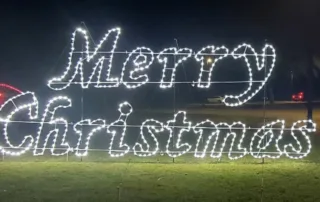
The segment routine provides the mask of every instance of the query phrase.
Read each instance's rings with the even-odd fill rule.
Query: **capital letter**
[[[48,83],[49,87],[54,90],[61,90],[69,87],[72,83],[77,84],[81,84],[82,88],[88,88],[91,83],[93,83],[92,79],[95,75],[97,77],[97,81],[95,87],[99,88],[116,87],[119,85],[119,78],[110,78],[113,58],[114,49],[115,50],[120,33],[120,28],[115,28],[108,31],[98,45],[94,49],[92,55],[90,52],[90,46],[88,36],[85,30],[79,27],[72,35],[71,44],[71,50],[69,54],[68,60],[68,64],[63,74],[57,77],[52,78]],[[99,56],[98,52],[102,49],[103,44],[110,42],[113,38],[111,49],[106,52],[110,53],[109,57]],[[92,70],[89,76],[85,75],[83,66],[85,62],[85,64],[90,63]],[[79,35],[83,40],[81,46],[77,48],[75,46],[75,41]],[[80,81],[75,81],[76,75],[80,75]],[[112,34],[114,37],[110,39]],[[106,69],[106,72],[102,71]]]
[[[22,141],[19,145],[13,145],[10,140],[10,136],[8,134],[8,127],[11,122],[12,122],[12,118],[21,111],[26,110],[30,111],[29,112],[29,116],[30,120],[33,120],[37,118],[38,114],[38,101],[33,92],[27,92],[20,94],[11,98],[4,103],[0,108],[0,110],[1,114],[6,113],[7,110],[10,110],[10,113],[4,118],[0,118],[2,123],[3,121],[4,123],[3,134],[7,144],[7,146],[8,144],[10,149],[7,149],[1,146],[0,147],[0,151],[6,154],[14,156],[18,156],[24,153],[30,149],[34,141],[34,138],[30,135],[25,135]],[[20,134],[16,134],[14,135],[18,135]]]

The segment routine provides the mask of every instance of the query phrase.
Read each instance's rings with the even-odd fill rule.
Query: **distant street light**
[[[212,58],[209,57],[207,60],[207,64],[211,64],[213,62]]]

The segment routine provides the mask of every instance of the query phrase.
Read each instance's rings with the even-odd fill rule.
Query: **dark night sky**
[[[297,51],[301,45],[305,44],[307,39],[320,35],[319,16],[320,2],[316,0],[303,1],[297,0],[257,1],[207,1],[177,1],[173,2],[159,1],[125,1],[69,0],[57,1],[13,1],[1,2],[0,14],[1,30],[0,35],[1,39],[0,62],[1,74],[0,81],[18,86],[23,90],[30,90],[42,88],[46,88],[46,81],[50,76],[51,69],[64,69],[63,63],[67,52],[66,47],[69,43],[72,31],[84,21],[88,27],[95,40],[99,40],[106,30],[115,26],[120,26],[123,30],[118,49],[130,50],[138,45],[146,45],[158,51],[165,47],[174,45],[174,38],[179,38],[179,43],[197,50],[205,45],[212,44],[220,45],[225,44],[236,45],[245,41],[260,47],[266,39],[275,46],[281,57],[277,65],[285,65],[291,52]],[[312,45],[316,46],[318,42],[314,41]]]

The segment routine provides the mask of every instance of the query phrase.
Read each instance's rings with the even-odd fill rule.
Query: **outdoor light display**
[[[159,150],[159,143],[157,139],[157,138],[153,132],[154,131],[155,133],[159,133],[164,131],[164,127],[162,122],[152,119],[147,119],[147,120],[143,122],[140,128],[140,132],[141,138],[143,141],[142,143],[136,142],[133,148],[134,152],[135,155],[143,157],[155,155]],[[152,139],[148,138],[149,139],[151,139],[149,141],[153,143],[153,146],[148,143],[145,132],[144,132],[147,128],[148,133],[151,135]],[[146,149],[143,149],[143,145],[145,145]],[[151,150],[150,152],[150,148],[151,146]]]
[[[105,120],[99,119],[98,119],[91,121],[90,119],[86,119],[78,122],[74,125],[73,129],[79,136],[79,137],[75,151],[76,156],[86,156],[88,153],[89,145],[92,135],[97,132],[100,131],[105,128]],[[78,126],[82,126],[84,125],[88,125],[94,127],[87,136],[84,136],[80,127]]]
[[[195,133],[199,133],[199,137],[197,141],[195,153],[195,157],[199,157],[201,158],[205,157],[209,144],[213,142],[213,145],[210,156],[213,158],[220,158],[224,149],[225,149],[226,141],[231,138],[231,142],[228,153],[228,158],[234,160],[235,160],[244,156],[247,154],[247,149],[242,146],[242,143],[245,136],[246,128],[245,124],[239,122],[235,122],[231,125],[222,122],[217,124],[209,120],[206,120],[196,124],[193,128]],[[200,146],[200,142],[203,137],[203,128],[205,128],[205,124],[210,124],[210,134],[205,141],[205,145],[202,151],[198,148]],[[219,129],[223,129],[228,131],[225,137],[221,137]],[[232,151],[237,151],[235,150],[240,150],[235,157],[233,156]],[[222,142],[219,149],[217,142],[222,139]],[[234,132],[235,128],[241,133],[237,134]],[[234,146],[234,143],[237,138],[237,147]],[[214,139],[211,138],[214,137]]]
[[[166,126],[165,127],[169,132],[169,136],[168,141],[166,147],[166,151],[168,155],[172,157],[176,157],[180,156],[184,154],[190,150],[192,146],[190,144],[186,143],[181,143],[182,136],[184,132],[186,132],[190,131],[191,126],[191,122],[190,121],[186,121],[186,112],[184,111],[179,111],[179,112],[175,114],[173,120],[170,120],[168,121]],[[177,140],[175,145],[174,143],[174,149],[178,150],[178,153],[170,151],[169,147],[171,142],[173,138],[173,129],[171,124],[173,124],[176,122],[176,118],[179,116],[182,116],[183,118],[183,123],[184,125],[180,128],[178,128],[179,131],[177,135]]]
[[[285,121],[281,120],[276,121],[268,124],[264,126],[255,133],[252,138],[250,146],[250,151],[252,155],[256,158],[278,158],[282,155],[282,151],[279,147],[279,140],[282,138],[283,132],[285,125]],[[276,152],[277,151],[274,155],[264,154],[264,152],[260,152],[260,151],[264,151],[275,139]],[[272,130],[274,125],[281,123],[280,130],[279,129],[279,127],[275,129],[278,129],[274,133]],[[269,137],[267,142],[263,144],[263,140],[266,136],[270,136]],[[254,143],[256,138],[257,139],[259,140],[255,145]],[[299,141],[298,144],[300,145]]]
[[[124,155],[129,152],[130,148],[128,145],[123,143],[123,140],[126,133],[127,124],[127,120],[128,116],[132,113],[132,109],[131,105],[127,102],[125,102],[120,104],[119,109],[120,115],[118,119],[110,124],[107,128],[107,133],[112,134],[111,141],[109,149],[109,154],[113,157],[119,157]],[[114,127],[119,127],[119,125],[122,129],[122,133],[118,135]],[[129,107],[129,112],[126,113],[124,109],[125,107]],[[118,140],[117,136],[121,136],[120,137],[119,141],[115,141],[116,138]]]
[[[97,78],[97,82],[95,82],[95,88],[104,88],[115,87],[119,86],[119,78],[111,78],[110,76],[111,72],[113,55],[117,44],[120,33],[121,33],[120,28],[115,28],[108,31],[100,42],[95,48],[93,52],[90,52],[90,48],[88,36],[85,30],[79,27],[72,35],[71,44],[71,50],[69,54],[68,60],[68,64],[65,71],[61,76],[51,79],[48,84],[49,87],[55,90],[61,90],[67,88],[72,83],[78,73],[81,75],[81,81],[76,83],[81,84],[81,88],[88,88],[91,83],[94,76],[98,77]],[[102,45],[106,41],[111,38],[113,33],[115,36],[113,39],[113,44],[111,49],[109,58],[107,59],[103,56],[99,57],[99,56],[98,52]],[[82,37],[84,38],[85,42],[85,57],[83,58],[81,54],[74,54],[75,48],[74,44],[77,37]],[[92,62],[93,59],[98,57],[98,59],[95,63],[92,72],[87,81],[84,81],[83,68],[83,62]],[[101,85],[100,80],[104,78],[101,74],[104,67],[105,69],[107,65],[107,74],[104,82]],[[52,85],[56,82],[62,81],[67,80],[61,87],[55,87]],[[105,61],[108,61],[106,66]]]
[[[1,112],[9,105],[14,105],[14,109],[9,112],[7,116],[3,118],[1,116],[1,122],[5,123],[4,124],[3,130],[3,134],[5,138],[6,144],[11,148],[15,149],[14,151],[8,150],[0,146],[0,148],[3,153],[15,156],[18,156],[24,153],[31,148],[32,145],[34,141],[34,138],[30,135],[26,135],[20,144],[16,146],[11,144],[10,138],[8,133],[7,130],[9,123],[13,120],[11,120],[14,115],[20,111],[24,110],[28,110],[28,115],[31,121],[37,118],[38,118],[38,101],[33,92],[26,92],[21,94],[20,94],[13,97],[8,100],[1,106],[0,111]],[[15,102],[20,102],[18,101],[22,100],[26,103],[18,106],[15,105]]]
[[[118,119],[108,120],[99,118],[93,120],[87,118],[74,123],[57,114],[72,108],[72,99],[67,96],[56,96],[49,100],[42,113],[38,99],[33,92],[23,92],[7,100],[0,108],[1,121],[3,125],[3,133],[5,141],[0,143],[0,150],[3,154],[17,156],[21,155],[30,149],[35,155],[44,155],[45,150],[49,148],[52,155],[65,155],[73,151],[76,156],[87,156],[92,146],[90,141],[93,136],[101,133],[110,139],[107,152],[112,157],[121,157],[131,152],[135,155],[141,157],[153,156],[162,153],[175,158],[191,152],[196,158],[203,158],[207,156],[213,158],[221,158],[224,151],[229,159],[235,160],[251,154],[254,158],[277,158],[284,156],[294,159],[299,159],[308,155],[312,149],[309,133],[316,131],[316,124],[309,120],[300,120],[292,124],[292,128],[286,129],[285,120],[278,120],[268,123],[255,130],[253,136],[247,132],[253,128],[239,121],[231,123],[208,120],[193,123],[188,118],[186,111],[178,111],[165,121],[160,121],[150,117],[137,125],[129,125],[128,121],[134,114],[133,108],[128,101],[120,102],[118,110],[120,113]],[[161,77],[157,83],[162,90],[172,88],[176,82],[177,69],[187,60],[194,60],[199,65],[198,79],[190,83],[195,87],[202,88],[210,88],[212,83],[211,78],[218,63],[223,60],[243,60],[248,68],[248,87],[242,92],[224,96],[223,103],[227,106],[235,107],[246,103],[261,90],[268,80],[274,68],[276,55],[275,49],[267,43],[259,53],[250,45],[243,43],[230,51],[224,46],[207,46],[196,52],[189,48],[166,48],[159,52],[155,52],[148,47],[140,46],[129,52],[116,51],[120,33],[120,28],[115,28],[108,31],[100,42],[94,48],[90,45],[87,31],[79,27],[72,35],[70,52],[67,65],[63,73],[49,80],[48,85],[51,90],[62,92],[72,84],[78,85],[82,88],[118,88],[122,86],[129,89],[136,89],[151,82],[147,73],[154,63],[159,63],[162,68]],[[11,140],[15,134],[9,134],[8,126],[16,123],[23,123],[38,124],[37,130],[32,134],[25,134],[20,144],[13,144]],[[134,145],[127,144],[125,137],[132,135],[128,131],[129,126],[139,128],[138,137]],[[115,54],[128,54],[121,67],[114,65],[113,59]],[[18,121],[15,116],[18,112],[28,114],[29,120]],[[264,73],[264,79],[255,85],[255,71]],[[85,45],[83,50],[76,50],[75,44],[77,40],[83,41]],[[69,143],[67,137],[74,134],[77,139],[76,145]],[[88,76],[84,70],[84,64],[91,66],[92,70]],[[107,41],[111,46],[108,51],[100,51]],[[116,76],[112,72],[118,67],[121,71],[120,75]],[[168,60],[169,55],[177,57],[173,63]],[[290,133],[290,138],[284,138],[284,133],[287,129]],[[82,132],[82,126],[88,126],[90,131]],[[188,136],[193,136],[196,141],[188,141]],[[274,147],[275,152],[269,152],[269,147]],[[207,60],[208,56],[217,56],[213,59]],[[249,58],[255,60],[255,64],[250,63]],[[158,139],[166,139],[165,145]],[[110,89],[99,89],[106,92]],[[249,144],[245,143],[245,139],[249,140]],[[272,62],[266,62],[268,57]],[[205,63],[210,66],[205,68]]]
[[[195,59],[200,62],[201,62],[201,67],[197,86],[200,88],[209,88],[211,84],[211,80],[213,68],[218,61],[228,56],[229,50],[225,47],[224,46],[215,48],[214,46],[208,46],[203,48],[195,55]],[[209,53],[214,54],[222,50],[224,52],[220,55],[218,55],[219,57],[212,62],[210,59],[211,65],[209,68],[209,70],[204,69],[204,63],[205,63],[204,59],[206,54],[205,53],[206,50],[210,50]],[[204,80],[203,77],[206,77]],[[203,84],[204,82],[205,84],[205,85]]]
[[[61,108],[66,108],[71,107],[72,103],[68,97],[62,96],[52,98],[47,104],[42,116],[41,123],[38,130],[35,146],[33,154],[36,155],[43,155],[46,147],[47,148],[49,139],[52,139],[51,152],[52,155],[63,155],[69,152],[71,149],[69,145],[65,140],[68,129],[68,123],[66,119],[59,117],[55,117],[57,110]],[[57,139],[59,144],[58,147],[66,147],[66,150],[61,153],[56,153],[55,150]],[[55,126],[54,129],[47,131],[43,128],[45,124],[47,124]],[[57,126],[62,127],[62,129],[57,128]]]
[[[176,70],[180,63],[181,65],[183,62],[184,61],[191,57],[192,53],[192,49],[186,48],[178,49],[173,47],[171,48],[167,48],[160,52],[157,58],[160,63],[163,63],[164,68],[163,68],[162,72],[162,76],[160,84],[160,88],[171,88],[173,85],[175,78]],[[168,67],[168,57],[167,57],[170,53],[175,55],[179,55],[182,57],[176,61],[173,67]],[[168,80],[166,77],[166,74],[167,72],[171,72],[171,73]]]

